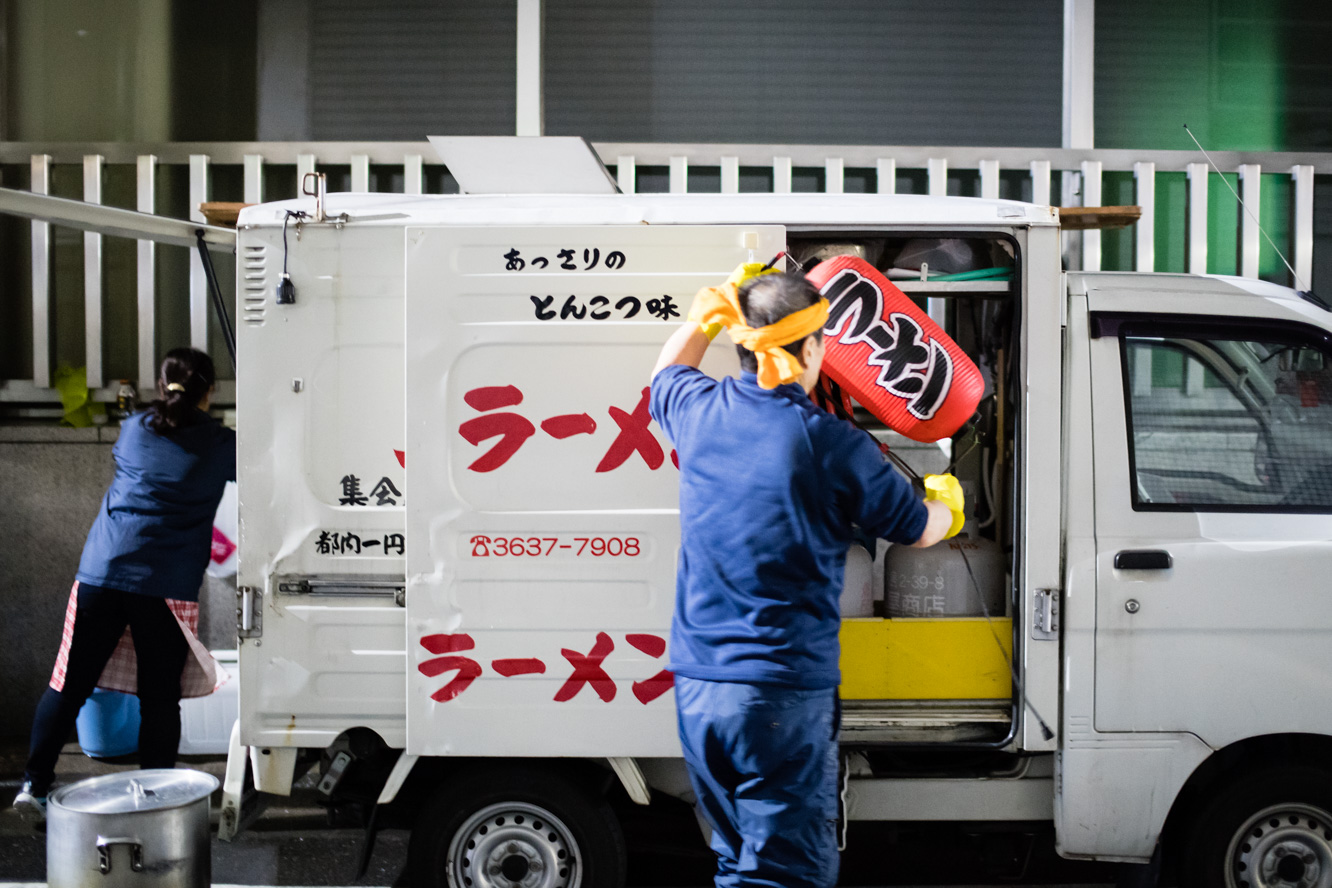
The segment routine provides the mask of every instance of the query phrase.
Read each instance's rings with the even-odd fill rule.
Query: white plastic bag
[[[213,523],[211,555],[206,571],[208,575],[218,578],[233,577],[237,571],[237,545],[238,533],[237,488],[235,482],[227,482]]]

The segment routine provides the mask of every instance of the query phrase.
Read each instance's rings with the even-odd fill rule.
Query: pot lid
[[[50,805],[79,813],[94,814],[119,814],[168,809],[183,806],[208,797],[220,784],[216,777],[203,772],[184,769],[154,769],[132,771],[92,778],[56,790],[49,798]]]

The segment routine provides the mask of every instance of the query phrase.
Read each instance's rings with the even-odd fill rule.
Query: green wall
[[[1325,48],[1332,39],[1332,4],[1273,0],[1176,0],[1166,3],[1137,0],[1102,0],[1096,8],[1095,143],[1098,148],[1197,150],[1182,127],[1186,123],[1207,150],[1332,151],[1332,60]],[[1156,269],[1163,271],[1185,270],[1185,174],[1159,171],[1157,178]],[[1208,211],[1211,236],[1208,252],[1209,272],[1237,274],[1237,201],[1215,173],[1209,183]],[[1262,176],[1259,216],[1268,235],[1286,251],[1290,238],[1292,186],[1288,170],[1272,171]],[[1106,267],[1132,268],[1131,233],[1106,235]],[[1277,254],[1264,239],[1260,256],[1260,275],[1266,279],[1289,284],[1289,274]],[[1131,204],[1131,180],[1126,188],[1116,188],[1117,199]],[[1332,232],[1316,231],[1322,249],[1327,249]],[[1238,191],[1235,175],[1225,176]]]

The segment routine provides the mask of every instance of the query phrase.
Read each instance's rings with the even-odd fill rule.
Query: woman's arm
[[[698,324],[690,321],[682,325],[664,344],[652,373],[653,378],[666,367],[677,364],[697,368],[701,361],[711,341]]]

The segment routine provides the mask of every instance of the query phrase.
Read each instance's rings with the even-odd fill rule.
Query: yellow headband
[[[828,317],[829,305],[825,298],[772,324],[759,328],[751,328],[744,321],[734,283],[719,287],[702,288],[695,297],[688,319],[701,325],[720,324],[726,328],[733,342],[755,353],[758,367],[757,380],[762,388],[769,389],[796,381],[805,370],[800,360],[782,347],[802,339],[823,327]]]

